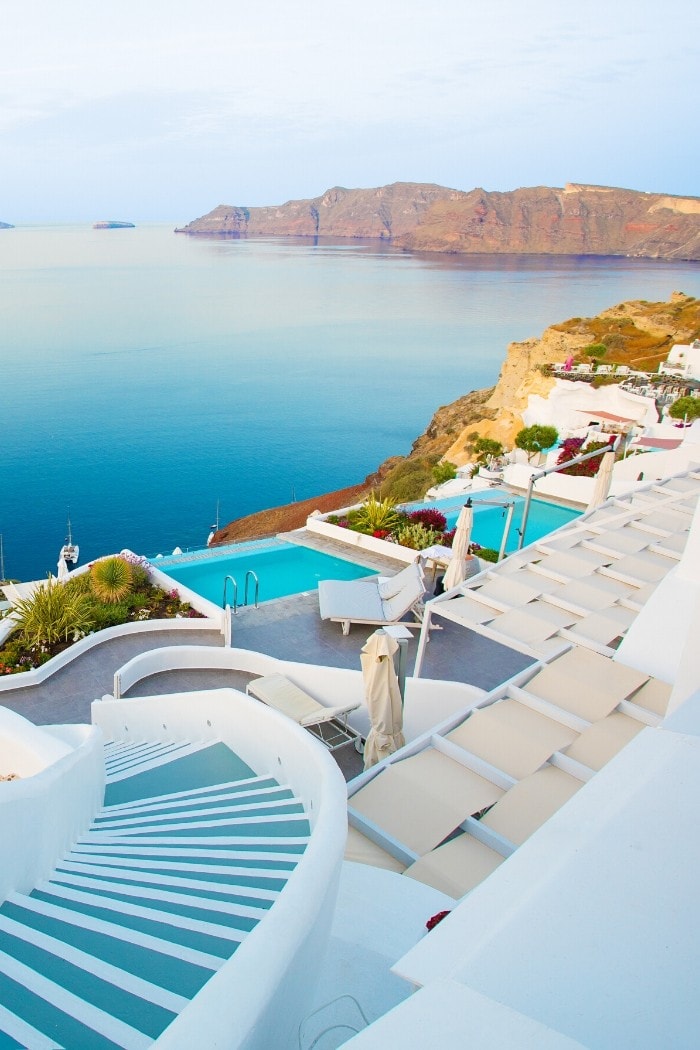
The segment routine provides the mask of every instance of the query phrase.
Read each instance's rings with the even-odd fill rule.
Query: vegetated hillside
[[[510,344],[496,386],[474,391],[437,410],[425,431],[414,442],[409,456],[389,458],[360,484],[285,506],[265,510],[230,523],[216,534],[213,545],[243,541],[302,527],[313,510],[329,512],[361,501],[370,491],[397,492],[418,473],[428,479],[431,465],[443,458],[461,466],[471,460],[472,434],[494,438],[511,448],[516,433],[523,426],[521,415],[531,394],[547,395],[555,381],[546,367],[572,356],[574,363],[596,361],[600,364],[626,364],[637,370],[655,371],[660,361],[665,359],[672,345],[700,339],[700,300],[676,291],[668,302],[629,301],[613,307],[592,318],[573,318],[547,328],[540,338]]]
[[[538,338],[510,344],[496,385],[491,396],[485,401],[483,417],[468,424],[445,453],[445,457],[460,466],[471,459],[469,434],[474,433],[500,441],[505,447],[512,447],[515,435],[522,426],[522,414],[531,395],[547,396],[555,381],[545,366],[565,361],[570,354],[575,363],[622,364],[638,370],[655,372],[674,344],[690,342],[700,336],[700,300],[676,291],[668,302],[629,301],[613,307],[592,318],[574,318],[551,326]]]
[[[569,184],[562,188],[535,187],[495,193],[476,188],[467,192],[430,184],[396,183],[373,189],[348,189],[336,186],[314,199],[297,200],[270,207],[220,206],[176,231],[192,235],[275,236],[380,239],[406,250],[430,252],[532,254],[617,255],[690,260],[700,260],[700,198],[663,195],[616,188]]]

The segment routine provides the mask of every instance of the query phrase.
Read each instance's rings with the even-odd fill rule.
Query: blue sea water
[[[627,298],[666,299],[676,288],[700,296],[700,265],[645,260],[538,257],[430,257],[359,242],[339,245],[281,239],[245,240],[188,238],[161,224],[99,232],[83,226],[28,226],[0,232],[0,525],[7,576],[34,579],[55,568],[69,512],[83,561],[127,546],[146,555],[204,544],[219,502],[222,523],[253,511],[358,482],[390,454],[405,454],[439,405],[496,380],[508,342],[538,336],[547,325],[572,316],[586,316]]]

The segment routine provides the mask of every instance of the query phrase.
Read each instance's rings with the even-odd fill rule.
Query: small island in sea
[[[9,229],[14,228],[13,224],[2,222],[0,222],[0,229]]]
[[[112,229],[131,228],[135,228],[135,224],[130,222],[111,220],[97,221],[93,225],[93,229]]]

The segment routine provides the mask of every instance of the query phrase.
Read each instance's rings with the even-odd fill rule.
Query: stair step
[[[155,755],[174,752],[180,748],[186,746],[184,742],[166,741],[145,742],[115,754],[105,755],[105,765],[108,771],[114,771],[129,765],[137,765],[139,762]]]
[[[49,937],[28,930],[17,923],[5,920],[2,927],[2,951],[0,957],[11,958],[77,998],[106,1013],[152,1038],[156,1038],[184,1007],[188,1001],[142,979],[98,960]],[[12,969],[6,971],[12,977]]]
[[[224,922],[228,916],[234,923],[238,919],[251,919],[258,922],[262,912],[270,908],[270,897],[238,894],[231,888],[228,894],[230,900],[224,899],[207,887],[203,893],[197,893],[192,886],[189,892],[165,883],[150,885],[143,880],[133,883],[123,880],[108,879],[87,875],[77,875],[68,872],[54,874],[50,880],[36,887],[47,892],[62,892],[69,887],[102,898],[118,901],[138,900],[144,907],[150,907],[153,901],[163,909],[172,907],[175,914],[202,913],[212,912],[210,921]]]
[[[273,894],[279,893],[285,885],[289,873],[284,871],[274,871],[270,869],[218,864],[197,864],[181,861],[139,858],[122,858],[104,854],[84,855],[69,854],[67,859],[60,863],[57,870],[83,871],[97,873],[109,871],[121,873],[123,878],[128,873],[133,873],[134,878],[143,877],[149,879],[159,874],[180,878],[196,877],[198,881],[227,885],[247,886],[266,890]]]
[[[242,821],[273,816],[286,816],[305,815],[302,804],[292,796],[285,799],[253,802],[248,804],[231,807],[225,804],[211,807],[203,805],[196,807],[158,813],[131,816],[97,817],[91,826],[91,830],[97,833],[108,832],[137,834],[145,830],[161,830],[180,827],[194,820],[199,828],[211,824],[216,825],[228,821]]]
[[[63,1050],[57,1042],[14,1014],[0,1004],[0,1050],[23,1050],[31,1046],[31,1050]]]
[[[270,787],[275,788],[288,788],[288,785],[280,785],[272,776],[253,776],[230,781],[207,785],[202,787],[175,791],[155,796],[139,798],[131,801],[113,804],[107,804],[103,806],[103,812],[133,811],[156,804],[190,800],[194,802],[215,790],[222,793],[229,792],[243,792]]]
[[[132,759],[127,759],[112,766],[106,766],[106,778],[109,785],[115,784],[139,774],[143,774],[172,764],[174,760],[196,754],[203,750],[207,750],[207,744],[189,744],[181,743],[155,748],[154,750]]]
[[[6,1002],[12,1003],[12,1011],[23,1020],[48,1035],[57,1036],[59,1045],[74,1050],[112,1050],[117,1047],[127,1050],[144,1050],[152,1044],[151,1037],[89,1003],[0,950],[0,997]]]
[[[95,957],[137,975],[145,972],[162,987],[190,999],[222,964],[222,958],[108,922],[85,915],[53,904],[15,895],[13,899],[4,903],[0,913],[40,933],[46,933]]]
[[[67,943],[63,940],[37,930],[4,915],[0,915],[0,929],[3,935],[3,949],[10,954],[8,946],[9,938],[20,941],[55,957],[60,963],[61,959],[79,969],[85,970],[113,986],[154,1004],[174,1015],[184,1008],[189,999],[151,982]],[[23,962],[33,966],[26,957]]]
[[[244,895],[237,878],[227,869],[225,876],[212,877],[208,879],[195,879],[181,874],[146,872],[141,866],[138,870],[110,866],[88,865],[68,861],[60,863],[50,880],[62,882],[65,876],[100,879],[116,884],[133,883],[139,886],[154,888],[159,886],[168,889],[208,896],[215,900],[221,897],[232,900],[239,900],[243,903],[250,899],[271,902],[278,896],[279,890],[271,887],[265,888],[249,884]]]
[[[160,843],[156,846],[145,844],[141,838],[137,846],[131,841],[124,845],[98,844],[87,842],[77,843],[71,852],[72,858],[104,857],[125,860],[163,860],[169,863],[176,863],[182,860],[188,864],[207,867],[212,861],[220,865],[246,866],[252,868],[263,868],[271,872],[287,873],[294,869],[297,862],[296,857],[303,852],[304,843],[292,849],[287,847],[282,855],[277,845],[274,850],[255,849],[247,842],[239,847],[226,849],[183,846],[181,842],[176,849]]]
[[[192,811],[220,806],[239,807],[274,801],[287,801],[295,797],[289,788],[278,786],[270,786],[254,790],[242,791],[213,790],[207,793],[203,792],[196,797],[186,797],[171,801],[146,800],[143,804],[119,807],[104,807],[95,820],[95,824],[108,820],[128,819],[153,815],[164,815],[181,811]]]
[[[159,796],[176,791],[189,791],[247,778],[255,778],[255,772],[219,740],[190,745],[191,750],[188,754],[177,757],[165,758],[156,766],[127,774],[118,774],[118,781],[108,781],[105,793],[105,805],[109,806]]]
[[[110,846],[128,848],[136,842],[145,846],[170,847],[177,856],[187,856],[187,850],[193,849],[201,854],[204,850],[211,856],[211,850],[218,847],[227,848],[224,852],[228,853],[231,847],[243,851],[247,850],[259,854],[269,852],[296,855],[303,853],[308,843],[308,835],[294,835],[281,836],[271,839],[261,835],[230,835],[206,836],[202,834],[195,839],[190,840],[185,837],[149,836],[145,834],[138,836],[94,836],[91,841],[98,844],[102,848]]]
[[[154,936],[219,956],[223,959],[228,958],[249,931],[255,924],[255,920],[240,918],[237,926],[224,924],[220,914],[218,924],[200,916],[177,913],[174,909],[150,907],[53,884],[35,888],[30,895],[32,899],[59,905],[66,909],[105,920],[132,929],[141,930]]]

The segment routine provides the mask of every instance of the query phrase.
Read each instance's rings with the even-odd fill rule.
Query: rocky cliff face
[[[374,189],[346,189],[338,186],[311,200],[290,201],[277,207],[250,208],[221,205],[206,215],[175,231],[193,235],[280,236],[380,239],[404,250],[463,253],[617,255],[692,260],[700,260],[700,198],[685,198],[620,189],[570,184],[562,188],[537,187],[500,193],[476,189],[466,192],[430,184],[399,183]]]
[[[546,396],[555,382],[543,366],[563,361],[571,354],[575,362],[591,360],[586,349],[593,345],[606,351],[595,359],[602,363],[627,364],[634,368],[654,371],[674,343],[687,343],[700,337],[700,300],[676,291],[668,302],[631,301],[614,306],[593,318],[575,318],[552,325],[540,337],[509,344],[496,387],[471,392],[436,410],[427,428],[414,442],[408,458],[438,454],[459,466],[470,461],[471,434],[497,439],[506,447],[512,447],[515,435],[523,426],[522,415],[531,394]],[[357,486],[316,497],[303,502],[259,512],[229,524],[216,533],[214,545],[237,542],[301,527],[313,509],[328,512],[361,500],[381,483],[401,457],[393,457]]]
[[[598,363],[625,364],[637,369],[655,371],[660,361],[665,360],[672,345],[689,342],[700,336],[700,301],[677,291],[668,302],[629,301],[612,307],[593,318],[574,318],[551,326],[538,338],[510,344],[496,386],[485,401],[481,418],[470,417],[443,456],[458,466],[470,461],[469,435],[473,433],[498,440],[506,447],[512,448],[515,436],[523,426],[522,417],[530,395],[547,396],[555,381],[543,366],[565,361],[569,355],[576,362],[594,360],[586,352],[588,347],[605,348],[601,356],[594,356]]]

